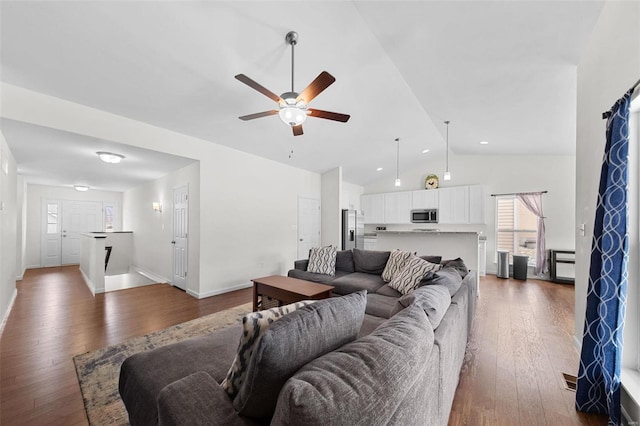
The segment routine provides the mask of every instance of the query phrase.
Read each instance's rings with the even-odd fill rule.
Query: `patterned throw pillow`
[[[316,302],[312,300],[307,300],[283,306],[261,311],[250,313],[244,316],[242,321],[243,329],[239,344],[237,353],[225,379],[221,383],[222,387],[232,399],[236,396],[241,386],[246,374],[246,370],[255,345],[259,338],[269,327],[274,322],[281,318],[285,315],[307,305]]]
[[[441,265],[431,263],[413,255],[405,264],[401,271],[395,275],[388,285],[403,294],[408,294],[416,288],[425,275],[429,272],[434,272],[440,269]]]
[[[396,249],[390,253],[389,259],[382,274],[382,279],[386,282],[390,282],[397,273],[402,270],[402,269],[411,256],[411,252],[403,251]]]
[[[307,269],[308,272],[323,274],[333,276],[335,276],[335,269],[337,252],[337,248],[332,246],[328,246],[324,247],[320,247],[312,248],[310,251],[309,261]]]

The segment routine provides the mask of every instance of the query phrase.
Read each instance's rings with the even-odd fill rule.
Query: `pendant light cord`
[[[446,125],[446,170],[448,173],[449,169],[449,125],[450,121],[446,121],[444,122]]]
[[[396,176],[396,180],[400,179],[399,178],[399,138],[396,138],[395,140],[397,143],[397,165],[396,172],[397,170]]]

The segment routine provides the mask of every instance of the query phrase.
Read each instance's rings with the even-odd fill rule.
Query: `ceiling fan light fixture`
[[[306,111],[297,107],[293,106],[282,106],[279,111],[279,115],[282,121],[286,124],[292,126],[300,125],[306,120],[307,116]]]

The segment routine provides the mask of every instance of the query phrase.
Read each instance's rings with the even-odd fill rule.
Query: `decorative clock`
[[[437,175],[433,174],[430,174],[426,177],[425,182],[425,189],[434,189],[438,188],[439,184],[439,179]]]

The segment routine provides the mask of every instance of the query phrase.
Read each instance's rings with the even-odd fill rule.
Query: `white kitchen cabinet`
[[[369,195],[361,195],[361,206],[364,216],[364,224],[385,224],[385,219],[384,215],[385,211],[384,204],[384,194],[373,194]]]
[[[424,190],[412,191],[412,204],[411,209],[437,209],[439,204],[438,199],[438,189],[432,189],[430,190]]]
[[[485,224],[484,192],[482,185],[473,185],[468,187],[469,189],[469,224]]]
[[[412,192],[397,192],[393,193],[384,193],[384,223],[393,224],[407,224],[411,223],[410,218],[410,214],[412,199]]]
[[[461,187],[438,188],[439,206],[439,224],[464,224],[469,223],[469,186],[459,186]]]

